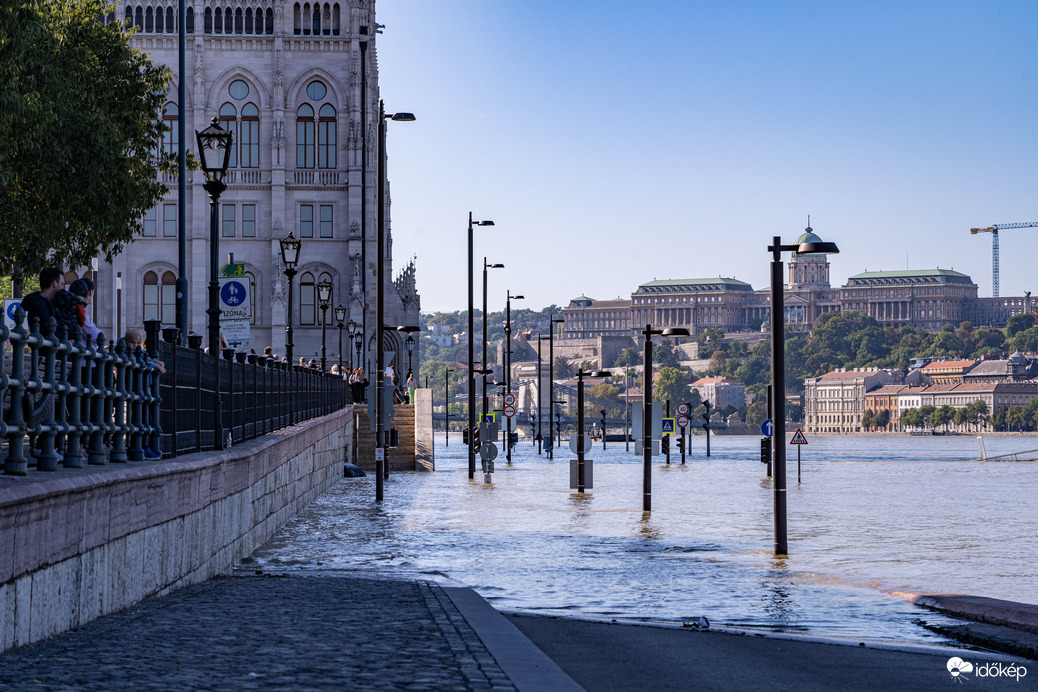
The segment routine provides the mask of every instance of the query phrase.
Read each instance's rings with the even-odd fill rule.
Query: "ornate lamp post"
[[[355,367],[363,367],[361,359],[361,352],[363,344],[363,334],[358,331],[354,337],[354,341],[356,353],[356,363]]]
[[[207,180],[203,187],[209,195],[211,208],[210,223],[210,278],[208,290],[208,303],[209,353],[215,357],[220,358],[219,322],[220,318],[218,268],[219,244],[218,223],[219,216],[218,201],[226,186],[223,180],[229,165],[232,148],[232,134],[220,127],[218,119],[213,117],[212,124],[201,131],[196,131],[196,139],[201,165]]]
[[[293,307],[294,303],[293,292],[293,280],[296,273],[301,246],[301,242],[290,232],[288,236],[279,240],[285,274],[288,282],[288,299],[286,327],[286,354],[289,365],[293,365]]]
[[[473,348],[474,319],[473,258],[473,226],[494,226],[494,222],[490,220],[474,221],[471,210],[469,214],[467,238],[468,254],[468,335],[467,364],[469,368],[468,387],[468,428],[469,434],[468,457],[468,479],[473,480],[475,472],[475,432],[476,428],[475,405],[475,382],[473,368],[474,355]]]
[[[786,482],[785,463],[785,376],[784,333],[784,291],[782,251],[791,251],[801,254],[835,254],[839,252],[837,245],[831,242],[805,242],[797,244],[783,245],[779,236],[773,236],[773,244],[767,247],[772,254],[771,271],[771,307],[772,409],[771,414],[773,422],[774,524],[774,550],[776,555],[788,555]]]
[[[346,331],[349,343],[347,345],[350,350],[350,369],[351,371],[355,368],[352,352],[352,346],[358,327],[357,323],[351,319],[346,323]]]
[[[321,333],[322,337],[321,348],[321,369],[323,372],[326,368],[326,330],[327,322],[326,317],[327,311],[330,305],[332,290],[332,284],[330,279],[325,278],[317,284],[318,299],[321,312]]]
[[[413,352],[415,345],[415,341],[414,337],[409,333],[405,341],[406,349],[408,353],[408,377],[412,376],[412,358]]]
[[[651,336],[656,335],[668,337],[675,337],[690,336],[689,330],[685,328],[671,328],[660,330],[654,330],[648,323],[642,333],[645,338],[643,385],[643,512],[651,511],[652,420],[652,351]]]
[[[346,313],[346,308],[340,303],[334,310],[334,315],[336,320],[338,332],[338,366],[341,376],[342,372],[342,335]]]

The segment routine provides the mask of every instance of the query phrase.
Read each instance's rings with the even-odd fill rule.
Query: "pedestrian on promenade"
[[[413,404],[415,403],[415,393],[417,388],[417,384],[413,373],[409,373],[406,384],[408,392],[408,403]]]
[[[100,333],[99,329],[93,321],[88,309],[94,297],[95,285],[90,278],[82,278],[74,281],[69,287],[69,291],[81,301],[76,307],[77,322],[81,331],[81,337],[78,343],[83,347],[97,346],[97,338]]]
[[[54,266],[49,266],[40,271],[39,278],[41,290],[29,294],[22,299],[21,306],[26,313],[27,319],[27,327],[31,330],[34,317],[41,326],[46,319],[53,316],[51,300],[64,288],[64,273],[61,268]]]
[[[135,353],[138,348],[142,349],[146,362],[154,362],[158,367],[160,375],[165,373],[164,361],[148,357],[143,330],[131,327],[127,331],[123,340],[129,354]],[[161,459],[161,455],[150,448],[147,435],[142,440],[144,455],[146,460],[156,460]],[[142,425],[151,426],[151,417],[149,407],[143,407],[142,414]],[[123,420],[129,421],[128,417]]]

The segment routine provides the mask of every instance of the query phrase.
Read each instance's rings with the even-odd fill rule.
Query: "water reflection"
[[[262,569],[373,571],[457,580],[471,585],[498,607],[549,613],[669,620],[706,616],[714,623],[919,641],[933,636],[913,623],[917,619],[942,620],[882,591],[887,590],[958,592],[1026,601],[1038,590],[1033,555],[1038,553],[1038,527],[1029,492],[1035,464],[949,464],[939,459],[968,459],[973,449],[960,440],[814,439],[804,453],[804,484],[789,491],[790,557],[772,556],[772,484],[764,475],[757,438],[717,439],[711,460],[693,454],[686,465],[653,465],[653,513],[641,513],[642,458],[619,449],[596,453],[594,489],[581,495],[569,489],[569,459],[546,460],[530,448],[518,448],[512,466],[499,465],[492,484],[468,480],[464,447],[439,448],[435,474],[395,474],[387,481],[384,503],[374,503],[374,478],[345,480],[326,493],[254,555]],[[861,461],[876,457],[900,459],[893,463]],[[1008,520],[1016,527],[1010,536],[1002,528]],[[998,445],[1009,448],[1011,438],[999,438]]]

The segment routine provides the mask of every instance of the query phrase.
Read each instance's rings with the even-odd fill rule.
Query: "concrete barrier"
[[[227,572],[326,489],[342,478],[342,463],[348,460],[353,437],[353,411],[348,409],[279,431],[224,451],[190,455],[163,462],[134,462],[44,473],[31,471],[27,477],[0,476],[0,651],[40,640],[144,600]]]

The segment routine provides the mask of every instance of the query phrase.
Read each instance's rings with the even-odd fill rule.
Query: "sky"
[[[387,112],[413,111],[416,122],[389,122],[387,145],[395,268],[415,256],[423,313],[467,309],[467,214],[496,224],[475,230],[476,303],[481,302],[482,260],[506,265],[489,273],[488,309],[502,310],[507,292],[526,296],[512,307],[564,306],[581,294],[600,300],[626,298],[648,280],[726,276],[767,288],[772,236],[792,242],[810,222],[817,236],[837,243],[842,253],[831,257],[831,280],[836,287],[861,271],[943,268],[970,274],[983,296],[991,296],[991,234],[970,235],[969,228],[1038,220],[1038,1],[921,1],[581,0],[379,0],[379,80]],[[1000,232],[1000,296],[1038,289],[1038,227]]]

